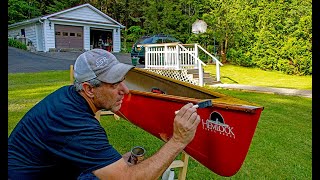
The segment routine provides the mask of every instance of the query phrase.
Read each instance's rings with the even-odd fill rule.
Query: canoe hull
[[[218,175],[225,176],[231,176],[237,173],[244,161],[248,151],[261,113],[263,109],[262,107],[249,106],[245,105],[231,106],[230,107],[222,103],[215,103],[213,100],[213,106],[196,110],[200,116],[201,121],[197,129],[196,135],[192,142],[183,150],[196,160]],[[191,102],[195,104],[203,100],[200,99],[190,98],[183,97],[130,90],[129,94],[125,96],[120,110],[115,113],[160,139],[166,141],[171,138],[173,131],[173,122],[175,115],[174,111],[178,110],[187,103]]]

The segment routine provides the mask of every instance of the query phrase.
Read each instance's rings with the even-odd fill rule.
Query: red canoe
[[[204,88],[179,81],[163,76],[141,69],[135,68],[128,73],[126,77],[126,83],[130,90],[129,94],[125,96],[120,110],[115,113],[160,139],[166,141],[172,136],[173,128],[173,120],[175,116],[175,111],[179,109],[188,102],[197,103],[210,99],[213,105],[209,107],[197,110],[201,118],[201,122],[198,127],[195,137],[191,143],[184,149],[189,155],[215,173],[222,176],[231,176],[237,173],[244,161],[250,146],[263,107],[219,93]]]

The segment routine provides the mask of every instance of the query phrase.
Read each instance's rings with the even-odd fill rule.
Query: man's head
[[[94,50],[87,51],[81,54],[76,60],[74,67],[74,72],[75,84],[77,89],[82,91],[82,94],[91,99],[96,108],[101,109],[105,109],[115,111],[119,110],[121,106],[122,100],[125,93],[126,95],[129,91],[123,81],[126,75],[130,69],[134,68],[134,66],[129,65],[121,63],[117,60],[115,56],[107,51],[100,49],[92,49]]]
[[[74,65],[74,77],[77,82],[81,83],[95,78],[103,82],[108,83],[115,83],[120,81],[124,78],[128,71],[134,67],[134,66],[129,65],[119,62],[113,54],[107,51],[100,49],[92,49],[81,54],[77,59]]]

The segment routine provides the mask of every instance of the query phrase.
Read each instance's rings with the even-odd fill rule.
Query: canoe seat
[[[100,120],[100,117],[104,115],[113,115],[116,120],[119,120],[120,118],[119,116],[110,111],[102,110],[100,110],[96,112],[95,117],[98,120]],[[73,65],[70,65],[70,84],[73,84],[74,80],[74,74],[73,76],[74,71],[73,73],[74,70]]]

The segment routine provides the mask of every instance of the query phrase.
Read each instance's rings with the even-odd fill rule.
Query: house
[[[121,29],[125,27],[93,6],[87,3],[55,13],[12,24],[8,26],[8,37],[18,38],[19,37],[25,37],[32,45],[36,51],[44,51],[42,52],[54,51],[64,49],[72,49],[89,50],[95,48],[103,48],[109,51],[116,52],[120,52],[121,48],[121,42],[120,33]]]

